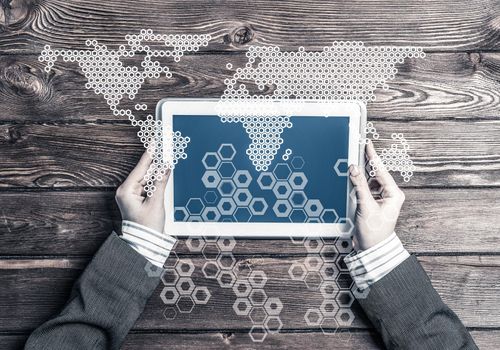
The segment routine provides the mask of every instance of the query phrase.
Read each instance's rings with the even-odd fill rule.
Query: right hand
[[[382,163],[374,148],[373,143],[369,142],[366,147],[366,156],[368,160],[373,160],[378,169],[377,169],[375,178],[381,187],[382,199],[375,199],[372,195],[367,180],[364,173],[364,169],[360,170],[359,166],[353,165],[349,166],[350,178],[356,191],[357,203],[357,207],[355,219],[356,232],[353,239],[353,246],[355,250],[366,250],[390,236],[394,231],[401,207],[405,199],[404,193],[399,188],[390,174]]]

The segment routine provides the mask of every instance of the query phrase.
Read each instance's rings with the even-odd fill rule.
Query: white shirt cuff
[[[390,236],[369,249],[362,251],[353,252],[346,256],[344,260],[355,283],[359,290],[363,290],[369,287],[389,273],[411,255],[408,252],[403,246],[397,235],[393,232]]]
[[[134,222],[123,220],[122,225],[122,234],[121,238],[130,245],[130,246],[154,265],[162,268],[168,257],[171,250],[176,242],[175,238]]]

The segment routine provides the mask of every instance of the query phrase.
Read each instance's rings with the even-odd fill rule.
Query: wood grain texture
[[[0,188],[6,189],[16,187],[43,188],[90,187],[117,187],[134,166],[144,149],[136,135],[137,128],[126,125],[94,124],[72,124],[68,125],[54,124],[0,124],[0,157],[4,165],[0,170]],[[416,167],[410,186],[434,187],[479,186],[500,186],[500,121],[491,121],[465,121],[443,122],[437,121],[385,122],[381,121],[375,124],[382,138],[374,144],[379,148],[389,146],[391,133],[405,133],[411,148],[410,153]],[[397,173],[394,178],[403,186],[407,186]]]
[[[3,11],[4,24],[0,39],[0,45],[3,53],[30,52],[41,49],[45,43],[61,47],[82,48],[85,39],[96,38],[107,44],[122,40],[125,34],[138,31],[130,28],[152,28],[159,33],[198,33],[211,34],[213,38],[209,50],[237,50],[248,44],[280,45],[284,48],[295,48],[303,44],[309,48],[319,49],[335,40],[362,40],[370,44],[418,45],[430,50],[482,50],[499,48],[499,3],[494,0],[457,0],[451,5],[449,1],[417,0],[401,2],[396,5],[391,0],[337,2],[328,5],[321,1],[265,1],[231,0],[213,1],[113,1],[53,0],[43,2],[14,0],[9,11]]]
[[[0,291],[0,331],[26,331],[36,326],[55,313],[64,305],[70,287],[85,265],[86,260],[72,259],[14,260],[0,260],[0,283],[3,287]],[[498,291],[500,287],[500,256],[441,256],[437,257],[418,257],[444,301],[455,311],[467,327],[500,327],[500,311],[497,306],[500,301]],[[196,268],[193,274],[193,280],[196,285],[207,286],[212,294],[209,304],[202,306],[195,306],[192,312],[188,314],[179,313],[174,321],[167,321],[161,316],[165,307],[160,299],[161,285],[156,291],[133,329],[140,330],[167,330],[202,331],[250,329],[251,323],[247,316],[236,316],[232,308],[235,297],[231,289],[220,288],[217,281],[205,278],[200,270],[206,259],[193,256],[192,261]],[[322,301],[321,293],[316,290],[309,290],[302,281],[291,281],[287,271],[296,258],[238,257],[238,263],[248,264],[254,269],[263,269],[269,278],[264,289],[269,297],[279,297],[284,304],[284,308],[280,316],[284,324],[284,329],[310,329],[305,322],[303,317],[308,308],[319,307]],[[371,327],[356,302],[351,308],[357,317],[351,326],[357,328]]]
[[[375,120],[442,119],[498,119],[500,102],[500,53],[438,53],[429,55],[424,59],[410,59],[398,66],[399,72],[394,80],[389,82],[390,90],[376,89],[376,102],[368,104],[369,119]],[[34,122],[103,121],[125,121],[112,115],[102,96],[85,89],[86,78],[75,63],[57,61],[51,73],[45,73],[36,55],[0,55],[0,121]],[[154,108],[158,100],[167,97],[220,97],[225,89],[224,79],[231,77],[234,71],[225,68],[226,63],[231,62],[235,68],[245,66],[246,60],[244,53],[229,54],[201,54],[185,56],[177,64],[171,60],[165,61],[173,73],[173,77],[147,81],[133,101],[123,100],[122,105],[127,107],[139,102],[148,104],[150,113],[154,113]],[[126,64],[139,66],[141,58],[128,59]],[[270,86],[262,93],[271,93],[274,87]],[[252,86],[248,81],[247,86]]]
[[[315,332],[269,334],[263,343],[253,343],[246,332],[179,334],[174,333],[150,334],[143,334],[133,333],[128,335],[122,348],[124,350],[135,350],[139,349],[158,350],[170,349],[175,350],[187,349],[200,350],[209,350],[230,349],[243,350],[258,349],[269,350],[279,348],[283,349],[302,350],[312,347],[322,349],[334,348],[339,350],[356,349],[370,350],[383,349],[379,335],[375,333],[361,330],[355,332],[351,330],[349,333],[345,332],[338,334],[324,334]],[[480,331],[472,330],[471,334],[479,348],[483,350],[497,350],[500,339],[500,331],[494,330]],[[5,350],[19,350],[23,348],[28,335],[0,335],[0,347]]]
[[[113,192],[44,192],[0,193],[0,235],[2,243],[0,247],[0,256],[42,255],[57,255],[88,256],[93,254],[114,228],[119,230],[120,215],[115,204]],[[405,189],[406,199],[396,230],[407,249],[412,252],[425,253],[475,252],[490,253],[500,253],[500,247],[498,235],[498,214],[500,210],[500,192],[496,189],[483,190],[473,189]],[[284,254],[306,254],[303,245],[294,244],[289,240],[238,240],[233,254],[269,255]],[[183,239],[174,250],[179,254],[191,254]]]

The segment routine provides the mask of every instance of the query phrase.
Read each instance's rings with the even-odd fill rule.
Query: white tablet
[[[278,102],[266,101],[260,110],[268,111],[269,104],[279,103],[282,110],[293,110],[292,114],[281,116],[264,116],[250,117],[254,112],[242,112],[243,118],[227,117],[227,110],[221,114],[220,101],[216,99],[163,99],[157,105],[157,118],[164,120],[164,132],[175,131],[189,138],[185,157],[176,164],[166,190],[166,221],[165,232],[178,236],[203,236],[270,237],[351,235],[353,228],[353,218],[356,205],[348,175],[348,164],[364,165],[364,147],[361,140],[365,135],[366,112],[364,104],[355,102]],[[240,105],[242,111],[248,110],[249,105]],[[231,109],[238,108],[238,104],[232,104]],[[252,104],[251,108],[260,109]]]

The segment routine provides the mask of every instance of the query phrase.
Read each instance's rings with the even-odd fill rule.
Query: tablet
[[[269,117],[259,116],[249,119],[247,111],[242,118],[227,118],[221,114],[220,101],[216,99],[163,99],[157,105],[157,117],[163,121],[164,134],[173,130],[189,138],[185,157],[176,164],[166,188],[166,218],[165,231],[172,235],[183,236],[282,237],[308,237],[350,235],[354,227],[353,221],[356,205],[348,175],[348,164],[364,165],[364,148],[362,144],[366,120],[366,110],[363,103],[306,101],[300,103],[289,101],[274,102],[270,101],[262,102],[268,104],[279,103],[282,110],[294,111],[288,115]],[[242,112],[249,107],[241,105]]]

